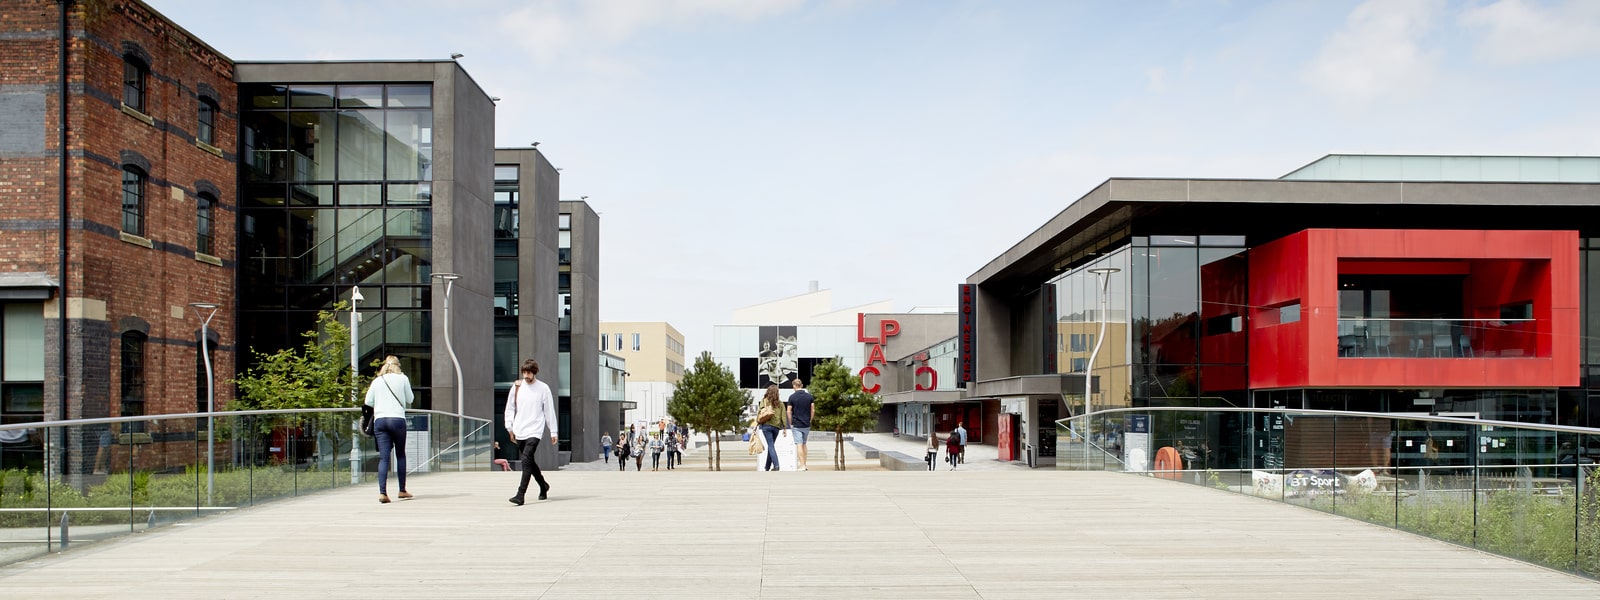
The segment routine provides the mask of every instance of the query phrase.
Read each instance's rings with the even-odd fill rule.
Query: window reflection
[[[363,312],[377,318],[362,328],[361,363],[392,353],[415,369],[414,384],[425,386],[430,350],[426,327],[431,265],[432,133],[431,84],[308,85],[241,85],[241,162],[250,184],[240,196],[241,308],[260,323],[261,350],[269,351],[300,344],[299,334],[313,326],[315,312],[348,295],[349,285],[360,284],[368,299]],[[258,327],[241,322],[241,330]]]

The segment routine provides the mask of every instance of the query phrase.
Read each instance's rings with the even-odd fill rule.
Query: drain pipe
[[[68,360],[68,318],[67,311],[68,265],[67,241],[69,222],[67,197],[68,169],[67,129],[68,121],[67,115],[69,100],[68,63],[68,10],[71,0],[58,0],[59,12],[59,37],[58,148],[59,153],[58,198],[59,229],[58,236],[59,285],[58,290],[59,396],[59,419],[68,420],[67,378]],[[66,428],[61,428],[61,471],[64,475],[66,470],[68,446],[66,442]]]

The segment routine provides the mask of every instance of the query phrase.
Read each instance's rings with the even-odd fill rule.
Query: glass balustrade
[[[1058,421],[1058,469],[1112,471],[1179,482],[1301,506],[1414,533],[1594,578],[1600,578],[1600,474],[1600,429],[1405,414],[1217,408],[1134,408],[1109,410]]]
[[[250,411],[213,413],[209,429],[204,414],[99,419],[0,426],[0,565],[181,521],[337,488],[375,485],[378,458],[375,439],[357,432],[358,409],[320,409],[301,411]],[[489,471],[493,457],[491,422],[437,411],[408,412],[407,476],[440,471]]]
[[[1352,358],[1523,358],[1539,356],[1536,325],[1533,319],[1406,319],[1342,318],[1338,321],[1338,356]]]

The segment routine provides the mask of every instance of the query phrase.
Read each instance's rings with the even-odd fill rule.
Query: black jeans
[[[542,475],[541,471],[535,460],[535,453],[540,441],[539,437],[518,441],[522,468],[522,478],[516,495],[519,499],[524,496],[528,488],[530,477],[537,481],[541,493],[549,487]]]
[[[387,482],[391,461],[389,452],[393,451],[395,469],[397,473],[399,491],[406,492],[406,458],[405,453],[406,431],[406,420],[402,418],[387,417],[374,420],[375,436],[379,453],[378,476],[380,494],[387,495]]]

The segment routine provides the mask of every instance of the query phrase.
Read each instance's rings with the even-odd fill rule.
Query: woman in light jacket
[[[390,451],[393,450],[398,481],[400,499],[409,499],[414,496],[406,490],[406,458],[405,454],[406,428],[405,412],[413,402],[413,394],[409,380],[402,371],[398,359],[393,355],[387,356],[379,372],[370,385],[365,398],[365,404],[374,407],[374,427],[379,455],[378,480],[380,493],[379,503],[390,503],[387,493],[388,472],[390,467]]]

